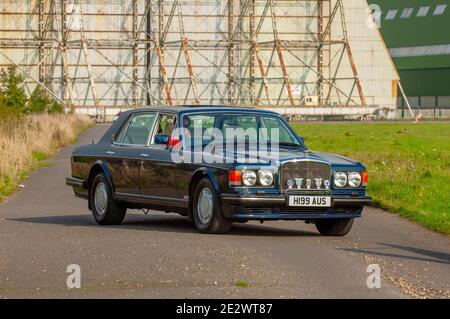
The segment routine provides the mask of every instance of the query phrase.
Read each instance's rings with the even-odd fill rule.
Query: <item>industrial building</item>
[[[382,0],[369,0],[378,11],[378,17],[380,29],[401,78],[405,92],[412,107],[415,112],[421,112],[428,117],[450,117],[450,35],[448,31],[450,27],[450,4],[448,0],[398,0],[394,1]],[[405,115],[405,101],[400,97],[399,102],[400,115]]]
[[[101,120],[112,116],[121,110],[149,105],[203,104],[253,106],[275,110],[287,116],[304,117],[360,116],[373,114],[391,118],[396,116],[399,77],[382,37],[365,0],[306,0],[284,1],[262,0],[95,0],[0,0],[0,67],[15,65],[26,78],[25,87],[30,94],[37,84],[44,88],[49,94],[77,112],[91,114]]]

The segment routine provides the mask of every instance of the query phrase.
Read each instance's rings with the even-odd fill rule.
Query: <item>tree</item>
[[[27,113],[27,97],[24,89],[19,86],[23,81],[22,76],[16,73],[15,67],[8,67],[8,71],[0,70],[0,82],[1,86],[0,91],[2,92],[4,101],[4,105],[11,113],[19,115]]]
[[[0,121],[5,118],[8,117],[8,113],[9,113],[6,107],[6,104],[5,97],[2,91],[0,89]]]
[[[64,111],[64,106],[56,101],[54,99],[49,106],[49,107],[47,111],[50,114],[59,113],[63,113]]]
[[[6,70],[0,70],[0,117],[4,118],[11,115],[19,116],[25,114],[46,112],[50,114],[64,112],[64,106],[51,98],[50,98],[40,86],[36,86],[28,101],[24,88],[19,87],[22,82],[23,84],[23,79],[21,75],[17,74],[15,67],[10,67]]]
[[[41,88],[42,87],[36,86],[31,96],[30,97],[28,104],[28,111],[31,113],[42,113],[51,107],[52,101],[51,99],[46,96]]]

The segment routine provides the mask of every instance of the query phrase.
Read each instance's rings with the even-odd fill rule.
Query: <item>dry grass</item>
[[[43,114],[41,115],[32,115],[21,118],[10,118],[6,120],[0,120],[0,201],[16,189],[21,181],[27,177],[28,172],[38,167],[41,161],[55,153],[59,147],[75,141],[81,132],[94,123],[89,117],[73,115],[57,114],[51,115]]]

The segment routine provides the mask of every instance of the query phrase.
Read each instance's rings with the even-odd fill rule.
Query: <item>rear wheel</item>
[[[348,234],[351,229],[353,224],[353,218],[349,218],[347,219],[330,219],[320,220],[316,221],[316,227],[320,234],[327,236],[343,236]]]
[[[223,216],[219,204],[217,197],[212,184],[208,178],[203,178],[197,185],[194,191],[194,195],[192,209],[193,220],[196,227],[201,233],[225,233],[230,229],[232,222]]]
[[[121,224],[125,216],[126,212],[126,208],[120,205],[113,200],[112,196],[112,192],[108,182],[105,177],[103,173],[99,173],[94,179],[91,186],[90,191],[90,195],[91,209],[94,217],[97,223],[101,225],[117,225]]]

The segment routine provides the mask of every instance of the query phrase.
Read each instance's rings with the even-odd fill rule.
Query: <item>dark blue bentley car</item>
[[[341,156],[311,151],[283,118],[277,113],[248,108],[214,107],[152,107],[123,112],[98,143],[75,148],[71,160],[72,176],[65,182],[73,188],[76,196],[87,199],[96,221],[103,225],[121,224],[128,208],[147,209],[178,213],[191,219],[199,231],[207,233],[223,233],[228,231],[233,222],[246,222],[250,220],[304,220],[309,223],[314,223],[321,235],[342,236],[350,231],[354,218],[360,217],[364,205],[371,201],[365,190],[368,176],[364,166],[356,161]]]

